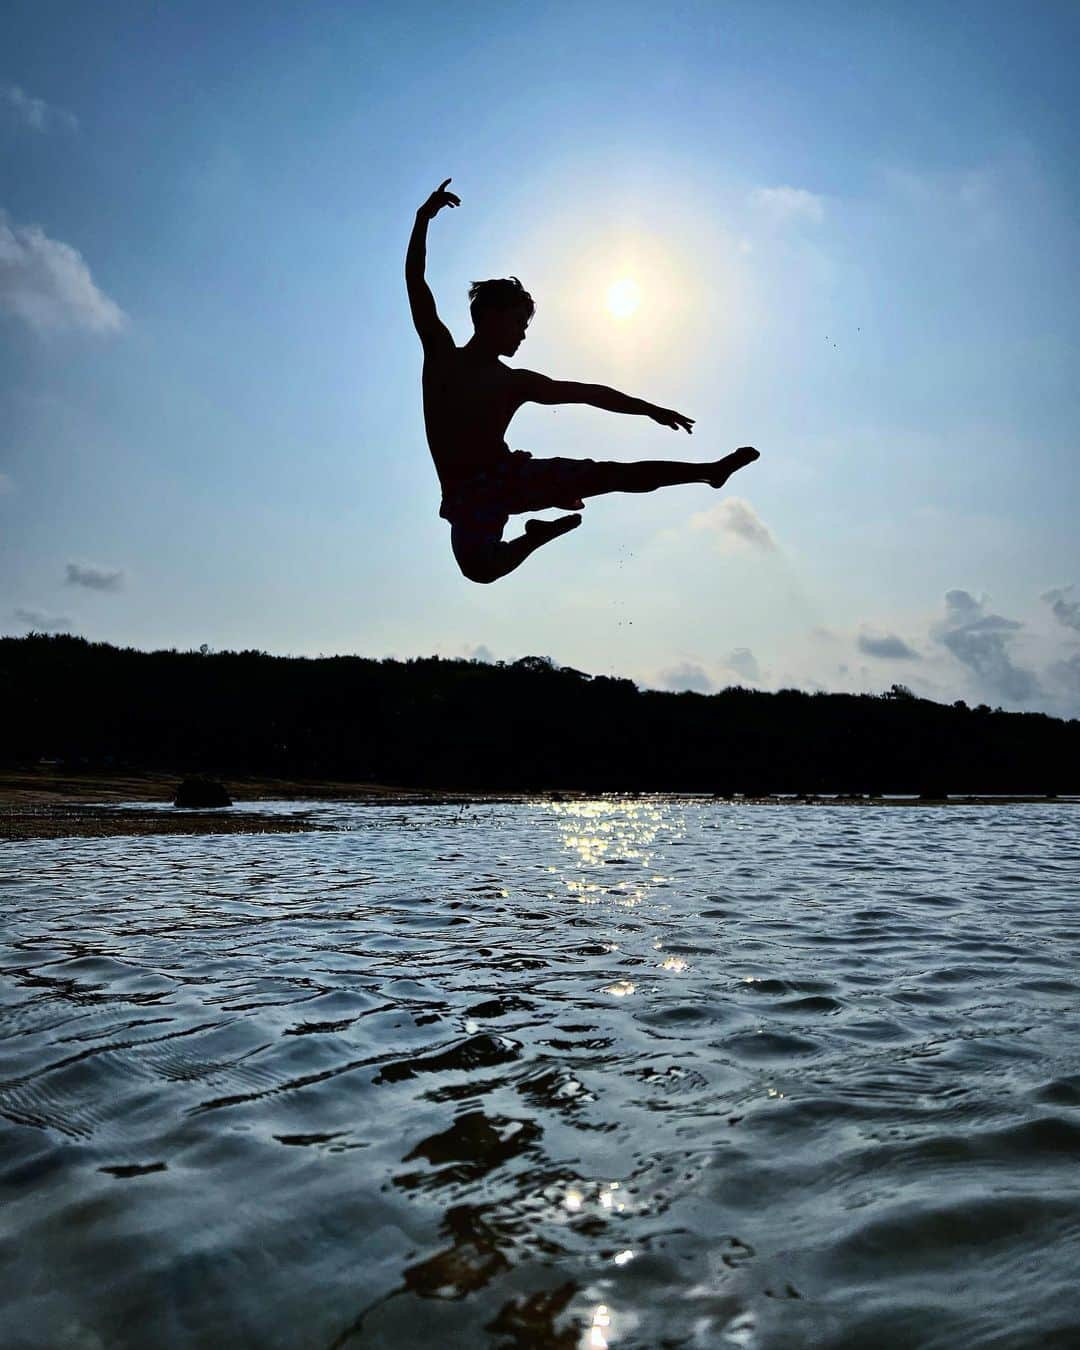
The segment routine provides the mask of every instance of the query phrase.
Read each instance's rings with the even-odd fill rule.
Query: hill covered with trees
[[[262,653],[124,649],[71,636],[0,638],[0,761],[11,767],[50,759],[75,769],[110,768],[336,780],[452,790],[519,791],[533,790],[857,793],[1072,793],[1080,791],[1080,721],[925,701],[898,686],[880,696],[730,689],[711,695],[641,691],[630,680],[590,675],[531,656],[510,664],[428,658],[404,661],[356,657],[294,658]]]

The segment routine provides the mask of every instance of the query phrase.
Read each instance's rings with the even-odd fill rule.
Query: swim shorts
[[[590,459],[551,458],[534,459],[525,452],[513,452],[510,457],[456,484],[444,494],[439,514],[454,525],[481,532],[502,531],[511,515],[554,509],[574,510],[583,497],[595,492],[596,462]]]

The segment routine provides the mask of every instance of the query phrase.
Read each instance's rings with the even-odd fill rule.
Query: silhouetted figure
[[[486,584],[512,571],[540,546],[580,525],[585,498],[611,492],[646,492],[675,484],[704,483],[719,489],[736,470],[758,458],[758,451],[746,446],[715,462],[702,464],[662,461],[627,463],[559,458],[533,459],[527,451],[511,451],[504,440],[508,425],[522,403],[583,403],[613,412],[648,416],[669,429],[692,431],[693,419],[603,386],[553,380],[534,372],[506,367],[499,358],[513,355],[522,343],[536,306],[516,277],[474,283],[469,292],[475,334],[461,349],[440,319],[425,277],[427,225],[443,207],[461,204],[446,179],[419,209],[407,251],[405,273],[413,319],[424,348],[423,395],[427,438],[444,493],[440,515],[451,523],[452,550],[465,577]],[[524,535],[503,543],[502,536],[510,515],[555,509],[573,512],[554,520],[527,520]]]

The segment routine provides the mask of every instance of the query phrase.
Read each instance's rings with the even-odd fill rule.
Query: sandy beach
[[[135,835],[177,835],[291,833],[328,828],[302,814],[286,817],[268,812],[185,809],[161,810],[162,805],[171,804],[182,777],[163,773],[78,774],[44,766],[39,769],[0,771],[0,842],[14,840]],[[485,793],[414,789],[374,783],[239,777],[224,780],[235,803],[348,801],[391,806],[486,804],[545,800],[574,801],[599,795],[635,797],[644,794],[593,794],[577,791],[526,793]],[[805,794],[736,798],[744,804],[761,806],[808,805],[895,807],[1020,804],[1048,800],[1037,796],[953,796],[946,798],[888,796]],[[666,800],[692,800],[701,794],[659,793]],[[1075,804],[1080,798],[1066,797],[1052,800]]]
[[[172,802],[182,776],[159,773],[74,774],[50,768],[0,772],[0,841],[77,837],[109,837],[122,835],[291,833],[326,828],[299,816],[285,817],[248,811],[233,815],[229,810],[159,809]],[[392,804],[446,803],[477,799],[453,794],[404,790],[373,784],[230,778],[226,785],[235,802],[351,800]],[[140,809],[139,802],[153,809]]]
[[[17,770],[0,770],[0,841],[76,837],[107,837],[127,835],[292,833],[328,828],[302,815],[263,814],[250,810],[231,815],[229,808],[209,809],[174,808],[165,812],[160,807],[171,804],[184,775],[157,772],[75,773],[50,766]],[[374,783],[348,783],[331,780],[301,780],[229,776],[223,781],[235,804],[343,801],[386,806],[449,805],[545,800],[572,800],[595,795],[576,791],[549,793],[485,793],[419,789]]]

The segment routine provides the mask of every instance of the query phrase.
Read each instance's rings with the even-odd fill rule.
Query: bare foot
[[[706,477],[705,481],[715,488],[719,488],[723,486],[733,473],[758,459],[760,453],[752,447],[742,447],[712,464]]]
[[[571,514],[552,520],[533,519],[526,521],[524,527],[526,534],[532,537],[539,537],[539,543],[545,543],[578,527],[581,523],[582,518],[580,514]]]

